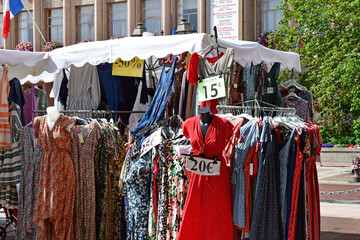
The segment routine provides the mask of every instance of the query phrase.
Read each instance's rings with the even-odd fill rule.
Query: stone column
[[[95,37],[95,41],[99,41],[104,40],[104,36],[103,34],[104,28],[104,24],[103,3],[104,0],[95,0],[94,7],[94,19]]]
[[[127,3],[127,21],[128,19],[127,26],[127,35],[130,37],[133,32],[135,27],[136,27],[137,22],[136,13],[136,0],[128,0]]]
[[[42,5],[41,0],[33,0],[33,16],[35,23],[33,23],[33,36],[34,50],[37,51],[41,51],[42,49],[42,44],[47,44],[45,43],[44,43],[40,33],[36,26],[36,23],[40,30],[41,32],[42,30]]]
[[[162,30],[164,31],[164,35],[170,35],[171,33],[171,2],[168,0],[161,0],[161,22]],[[159,32],[158,34],[160,34]]]
[[[71,0],[63,0],[63,36],[64,46],[67,46],[72,44],[72,19],[71,6]],[[74,34],[76,34],[75,32]]]
[[[243,13],[244,17],[243,26],[244,27],[243,29],[244,33],[243,40],[252,41],[254,41],[255,31],[254,21],[255,9],[255,5],[254,0],[244,0],[244,4]]]
[[[197,32],[200,33],[205,33],[206,31],[206,0],[197,0],[198,12],[198,18],[197,16],[198,23],[198,27]]]

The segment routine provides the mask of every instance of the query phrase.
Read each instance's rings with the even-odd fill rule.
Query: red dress
[[[209,126],[204,140],[201,133],[199,116],[197,116],[187,119],[182,126],[185,138],[190,138],[191,145],[193,149],[194,155],[198,155],[202,153],[209,158],[218,157],[221,161],[220,176],[203,176],[191,173],[191,180],[188,194],[184,208],[183,218],[178,236],[178,240],[222,240],[233,239],[232,204],[232,187],[230,179],[230,175],[228,167],[223,156],[223,151],[228,141],[232,135],[232,131],[233,125],[227,120],[215,115]]]
[[[70,149],[70,143],[71,135],[68,129],[75,124],[75,119],[62,115],[60,115],[52,129],[50,130],[47,123],[46,116],[36,117],[33,124],[37,141],[39,141],[43,154],[41,164],[40,176],[36,200],[36,205],[34,215],[34,221],[37,225],[37,229],[38,239],[66,240],[70,240],[74,239],[73,222],[75,191],[75,172],[73,163],[69,153]]]

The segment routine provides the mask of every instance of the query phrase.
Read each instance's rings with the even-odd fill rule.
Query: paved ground
[[[331,195],[320,195],[321,201],[321,239],[326,240],[360,240],[360,192],[356,192],[352,193]],[[360,183],[353,183],[353,176],[351,172],[351,164],[349,160],[349,163],[339,163],[323,162],[323,167],[318,167],[318,174],[321,192],[330,192],[350,190],[360,188]]]
[[[355,193],[328,195],[320,195],[321,201],[321,240],[360,240],[360,192]],[[318,167],[318,173],[321,192],[329,192],[349,190],[360,188],[360,183],[353,183],[353,177],[351,173],[351,163],[339,163],[323,162],[323,167]],[[0,212],[0,226],[6,226],[5,216],[2,210]],[[8,236],[5,240],[15,240],[15,232],[8,232]],[[11,226],[6,230],[11,231]]]

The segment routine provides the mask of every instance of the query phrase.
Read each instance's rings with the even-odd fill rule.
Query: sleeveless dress
[[[233,125],[227,120],[215,115],[210,124],[204,140],[201,133],[199,116],[192,117],[185,121],[182,127],[185,138],[190,138],[191,145],[193,149],[194,155],[198,155],[203,152],[207,158],[211,158],[218,157],[221,161],[220,172],[220,176],[204,176],[191,173],[190,178],[190,184],[183,214],[183,218],[177,240],[216,240],[233,239],[232,206],[232,187],[230,179],[230,172],[223,156],[223,151],[228,141],[232,135],[232,131]]]

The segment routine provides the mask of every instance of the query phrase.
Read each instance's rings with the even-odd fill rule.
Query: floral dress
[[[149,197],[150,175],[150,161],[146,156],[142,156],[144,157],[134,159],[130,165],[129,169],[125,178],[128,202],[127,230],[127,240],[140,240],[147,239],[147,232],[149,208]]]
[[[21,153],[22,167],[22,175],[20,184],[19,195],[19,211],[17,231],[17,239],[36,239],[36,225],[33,221],[36,199],[40,173],[40,167],[42,156],[42,152],[40,148],[39,142],[35,142],[35,133],[33,127],[27,126],[21,129],[20,129],[18,137],[19,139],[19,145]]]
[[[75,124],[75,119],[62,115],[60,115],[52,129],[50,130],[47,123],[46,116],[38,117],[34,119],[34,124],[35,134],[43,152],[43,156],[41,162],[40,177],[35,208],[34,221],[37,225],[38,235],[38,239],[53,239],[70,240],[74,239],[73,234],[74,227],[73,226],[74,203],[75,197],[75,172],[73,163],[69,153],[70,149],[70,141],[71,137],[69,129]]]
[[[72,132],[73,137],[71,141],[71,156],[74,164],[76,177],[75,199],[74,214],[74,226],[75,234],[74,239],[82,239],[87,240],[96,239],[95,212],[95,181],[94,158],[97,142],[100,136],[100,128],[93,123],[85,125],[75,126]]]

